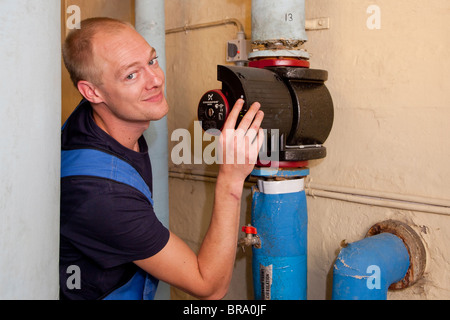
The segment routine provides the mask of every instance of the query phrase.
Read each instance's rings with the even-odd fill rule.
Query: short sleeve
[[[162,250],[169,240],[169,230],[163,226],[156,216],[152,206],[144,195],[130,186],[104,179],[78,179],[74,178],[62,184],[62,188],[66,187],[73,190],[69,192],[61,192],[66,198],[61,200],[62,208],[61,235],[82,253],[104,268],[109,268],[137,260],[141,260],[152,256]]]

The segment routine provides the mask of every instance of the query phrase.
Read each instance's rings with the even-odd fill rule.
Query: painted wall
[[[326,144],[328,155],[325,159],[310,162],[311,174],[308,179],[309,193],[328,187],[335,188],[334,196],[346,196],[348,191],[355,195],[373,192],[375,198],[354,196],[345,201],[317,195],[308,197],[309,218],[308,299],[330,299],[332,267],[342,240],[352,242],[361,239],[373,224],[388,219],[395,219],[407,222],[422,236],[427,250],[428,263],[424,279],[413,287],[387,294],[389,299],[450,299],[450,247],[450,224],[449,209],[425,203],[450,205],[450,143],[449,137],[450,101],[449,82],[450,66],[450,45],[447,40],[450,29],[450,3],[446,0],[345,0],[306,0],[306,19],[330,17],[330,30],[308,31],[308,41],[305,46],[311,56],[311,68],[329,70],[327,85],[335,102],[335,124]],[[169,137],[174,130],[181,128],[188,129],[193,136],[198,101],[205,91],[221,87],[216,78],[216,64],[225,64],[225,43],[236,37],[236,28],[231,25],[167,35],[167,92],[171,110],[168,117]],[[170,227],[194,249],[198,249],[208,226],[214,196],[214,180],[201,177],[215,172],[216,168],[202,164],[188,165],[176,165],[170,162]],[[166,29],[236,17],[244,24],[247,38],[251,35],[251,0],[174,0],[166,2]],[[248,249],[246,254],[238,253],[231,287],[226,299],[249,299],[253,297],[251,279],[251,254]],[[246,186],[242,208],[241,222],[246,225],[250,220],[250,189]],[[414,210],[397,209],[395,198],[407,195]],[[172,298],[187,299],[191,297],[172,289]],[[169,152],[178,141],[169,142]],[[381,25],[372,24],[378,16]],[[379,9],[379,16],[369,9]],[[441,214],[432,213],[438,207]],[[370,201],[382,198],[383,202]]]
[[[42,299],[57,299],[59,295],[59,270],[58,266],[59,246],[59,209],[61,92],[60,45],[60,6],[51,0],[39,0],[31,2],[24,0],[5,0],[0,2],[0,69],[3,75],[0,80],[0,137],[0,299]]]

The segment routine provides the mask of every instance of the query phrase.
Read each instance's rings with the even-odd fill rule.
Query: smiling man
[[[194,253],[182,240],[168,230],[158,221],[153,210],[151,163],[143,133],[152,121],[159,120],[167,114],[168,107],[164,94],[165,77],[157,61],[157,53],[129,24],[108,18],[96,18],[83,21],[79,30],[73,30],[68,36],[63,48],[64,61],[74,84],[84,98],[63,127],[62,134],[61,203],[60,272],[61,299],[153,299],[158,280],[162,280],[201,299],[220,299],[226,294],[231,278],[236,250],[241,199],[244,181],[254,167],[264,136],[260,127],[263,116],[258,103],[253,104],[235,130],[236,122],[244,102],[239,100],[231,112],[219,141],[219,152],[225,160],[220,166],[216,187],[216,195],[210,225],[198,254]],[[246,159],[245,164],[236,164],[227,154],[239,159]]]

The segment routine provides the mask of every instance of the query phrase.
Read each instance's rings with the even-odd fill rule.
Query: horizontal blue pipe
[[[253,278],[255,299],[288,300],[305,300],[307,291],[307,211],[305,191],[282,194],[266,194],[254,191],[252,207],[252,225],[256,227],[261,241],[261,249],[253,248]]]
[[[382,233],[350,244],[341,250],[334,265],[332,299],[335,300],[383,300],[387,299],[387,292],[390,285],[401,280],[405,276],[409,266],[409,254],[402,240],[396,236],[390,233]]]

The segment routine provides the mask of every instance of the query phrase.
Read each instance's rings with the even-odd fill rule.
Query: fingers
[[[256,138],[261,139],[259,138],[264,137],[264,134],[261,125],[262,122],[264,117],[264,113],[263,112],[259,110],[254,118],[253,121],[247,131],[243,131],[246,129],[241,128],[240,129],[241,125],[239,127],[240,131],[241,129],[249,139],[252,144],[256,142],[260,143],[258,142]],[[248,125],[244,124],[242,125],[245,127]]]
[[[234,129],[238,118],[244,104],[244,100],[242,99],[238,99],[235,104],[230,113],[224,125],[223,129]]]
[[[253,130],[258,130],[259,127],[262,121],[261,115],[260,114],[257,118],[256,116],[258,113],[261,106],[258,102],[256,102],[252,104],[252,105],[240,122],[238,128],[239,129],[243,130],[245,132],[251,128],[255,129]]]
[[[244,104],[244,99],[238,99],[235,104],[230,113],[224,125],[223,129],[234,129],[238,120],[241,111]],[[244,130],[245,133],[249,128],[252,123],[254,118],[261,106],[258,102],[254,102],[250,108],[240,122],[238,128]],[[260,121],[259,124],[260,126]]]
[[[249,129],[246,135],[245,144],[245,149],[249,165],[250,164],[256,164],[258,158],[259,152],[264,141],[264,132],[262,128],[258,130]]]
[[[221,144],[222,146],[220,158],[224,160],[224,164],[230,165],[237,164],[241,165],[244,164],[252,165],[256,164],[259,151],[264,141],[264,133],[261,125],[265,114],[260,109],[261,105],[256,102],[252,104],[250,108],[242,118],[237,128],[235,129],[237,120],[241,115],[241,111],[245,100],[239,99],[228,116],[227,120],[222,130],[221,139]],[[249,166],[245,166],[241,168],[247,173]]]

